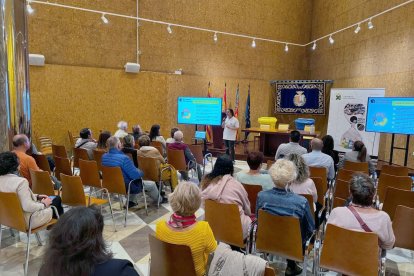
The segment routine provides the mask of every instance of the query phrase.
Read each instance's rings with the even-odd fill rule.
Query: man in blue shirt
[[[127,191],[130,181],[132,181],[130,188],[130,195],[129,208],[137,205],[136,201],[138,193],[142,192],[142,185],[144,186],[145,190],[153,200],[157,203],[158,197],[158,189],[154,181],[142,181],[143,172],[135,167],[132,160],[126,155],[121,151],[122,146],[118,137],[112,136],[107,141],[109,151],[102,156],[102,165],[109,167],[120,167],[123,175],[123,176]]]
[[[331,180],[335,177],[335,173],[334,162],[331,156],[321,152],[321,151],[323,147],[323,142],[320,138],[316,138],[312,139],[311,144],[312,152],[302,155],[303,159],[304,157],[305,162],[308,166],[317,167],[325,167],[327,170],[328,179]]]

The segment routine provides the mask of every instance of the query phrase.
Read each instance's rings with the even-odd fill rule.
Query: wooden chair
[[[71,131],[68,130],[68,135],[71,147],[74,147],[77,139],[80,137],[78,136],[74,136]]]
[[[100,178],[97,162],[93,160],[89,161],[89,160],[80,159],[79,162],[80,175],[83,185],[84,185],[99,189],[102,189],[102,182]]]
[[[327,169],[324,167],[313,167],[309,166],[310,178],[319,177],[322,181],[322,185],[327,187],[328,189],[328,176]]]
[[[38,194],[43,194],[48,196],[52,196],[59,195],[59,191],[58,190],[54,190],[54,186],[51,179],[50,174],[46,171],[35,171],[31,169],[29,169],[31,177],[32,185],[31,190],[32,188],[33,193]]]
[[[149,276],[173,276],[178,275],[193,276],[197,276],[194,263],[190,247],[185,245],[180,245],[168,243],[160,240],[156,238],[153,234],[149,234],[150,254],[151,254],[150,261],[150,269]]]
[[[311,177],[311,178],[314,182],[317,192],[318,198],[317,202],[323,206],[325,206],[325,199],[328,198],[328,189],[326,185],[326,180],[324,183],[324,180],[320,177]]]
[[[343,168],[340,169],[339,168],[336,177],[336,179],[340,179],[346,181],[347,181],[351,180],[352,176],[356,173],[355,171],[347,170]]]
[[[413,180],[408,176],[397,176],[381,173],[381,174],[378,181],[377,192],[379,202],[384,202],[387,189],[390,187],[396,188],[398,189],[411,191],[412,185]]]
[[[276,272],[275,271],[272,267],[266,266],[264,276],[276,276]]]
[[[19,197],[16,193],[6,193],[0,192],[0,242],[1,238],[2,229],[1,231],[3,225],[16,230],[22,232],[26,233],[27,237],[25,262],[24,269],[24,275],[27,275],[28,271],[28,267],[30,250],[30,242],[31,234],[35,234],[38,241],[39,245],[42,245],[38,231],[45,229],[49,226],[54,224],[58,221],[55,219],[53,219],[49,222],[39,227],[32,229],[32,216],[30,217],[28,225],[26,225],[24,214]],[[59,216],[56,209],[52,205],[52,209],[55,213],[57,217]]]
[[[70,165],[70,162],[68,158],[62,158],[55,156],[54,157],[55,165],[55,169],[54,173],[56,178],[59,180],[60,180],[60,176],[62,173],[68,175],[73,175],[72,173],[72,169]]]
[[[299,219],[292,216],[279,216],[270,214],[263,210],[259,210],[257,232],[257,233],[252,234],[256,236],[255,249],[256,252],[268,253],[281,256],[284,258],[302,262],[304,262],[303,271],[306,271],[306,266],[307,252],[304,256],[303,252],[301,231]],[[305,252],[309,251],[310,238],[306,244]],[[284,237],[281,239],[275,239],[275,237]]]
[[[211,162],[213,168],[212,156],[211,153],[207,153],[206,155],[203,155],[203,149],[204,145],[200,144],[196,144],[198,145],[188,145],[190,150],[194,156],[196,160],[197,163],[203,166],[203,176],[205,172],[205,166],[207,161],[210,162]],[[210,161],[208,161],[208,158],[211,157]]]
[[[381,174],[385,174],[399,176],[408,176],[409,169],[408,168],[408,167],[399,166],[387,165],[382,165],[381,170]]]
[[[42,154],[32,154],[34,155],[30,155],[34,158],[37,165],[41,170],[46,171],[50,174],[52,173],[50,167],[49,163],[46,156]]]
[[[382,211],[386,212],[390,217],[393,222],[395,211],[396,213],[397,206],[400,205],[411,208],[414,208],[414,192],[412,191],[404,190],[391,187],[388,187],[386,193]]]
[[[112,206],[108,193],[106,193],[108,196],[108,200],[107,200],[85,195],[82,181],[80,176],[69,176],[61,173],[62,193],[62,204],[70,206],[88,206],[93,204],[100,206],[107,204],[109,204],[111,214],[114,228],[116,232],[115,222],[113,213]]]
[[[242,184],[246,191],[248,195],[248,197],[250,204],[251,213],[254,214],[255,214],[256,210],[256,205],[258,193],[262,191],[262,186],[258,184],[253,184],[255,185],[242,183]]]
[[[128,190],[125,185],[124,180],[121,169],[118,167],[110,167],[102,166],[102,187],[107,189],[108,193],[108,197],[112,193],[125,196],[126,198],[124,221],[124,227],[126,227],[127,222],[128,206],[130,194],[130,186],[133,181],[130,181],[128,185]],[[144,203],[147,216],[148,215],[148,211],[145,192],[145,188],[143,191]],[[122,201],[121,204],[122,207]]]
[[[81,159],[85,160],[89,160],[88,150],[81,148],[73,148],[73,174],[75,168],[79,168],[79,160]]]
[[[271,166],[275,163],[275,160],[267,160],[267,170],[269,170]]]
[[[320,267],[344,274],[349,275],[369,276],[378,275],[379,267],[379,258],[376,252],[378,252],[378,236],[371,232],[354,231],[328,224],[323,245],[321,249]],[[366,253],[370,251],[370,255]]]
[[[62,158],[68,158],[67,152],[65,146],[61,145],[58,145],[52,144],[52,150],[53,156],[56,156]]]
[[[396,239],[395,243],[395,247],[403,248],[414,251],[414,208],[410,208],[405,206],[398,205],[396,209],[394,219],[392,225],[394,233]]]
[[[40,152],[44,155],[50,155],[53,153],[52,148],[52,141],[50,137],[47,137],[43,136],[38,138],[37,139],[39,148],[38,146],[38,148]]]
[[[168,163],[174,167],[177,171],[186,171],[186,172],[190,171],[191,164],[195,162],[191,161],[190,160],[188,164],[186,164],[186,162],[184,152],[183,150],[178,150],[168,149],[167,152],[167,157]]]
[[[333,204],[333,208],[340,207],[344,207],[346,203],[346,199],[340,198],[338,197],[334,197]]]
[[[354,162],[347,160],[345,160],[343,168],[351,171],[358,172],[362,172],[368,174],[369,174],[369,169],[368,162]]]
[[[217,241],[219,241],[242,248],[244,248],[245,244],[243,240],[243,233],[242,226],[240,218],[239,210],[237,204],[225,204],[210,200],[205,200],[205,219],[209,224]]]
[[[102,157],[106,152],[102,150],[94,149],[93,152],[94,160],[96,161],[99,171],[101,171],[102,165]]]
[[[151,141],[150,144],[150,146],[152,146],[156,148],[160,153],[162,156],[166,156],[164,154],[163,144],[161,142],[157,141]]]
[[[298,194],[306,198],[308,202],[312,216],[314,219],[315,222],[315,216],[314,218],[315,210],[313,199],[313,196],[310,194]]]
[[[334,197],[338,197],[341,198],[346,199],[350,197],[350,186],[349,181],[345,181],[340,179],[337,179],[335,182],[335,188]]]

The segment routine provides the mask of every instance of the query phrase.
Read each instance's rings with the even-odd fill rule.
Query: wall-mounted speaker
[[[124,69],[125,67],[125,72],[130,73],[139,73],[140,69],[140,64],[136,63],[131,63],[129,62],[125,64]]]
[[[45,59],[44,55],[38,54],[29,54],[29,65],[36,66],[44,66],[45,64]]]

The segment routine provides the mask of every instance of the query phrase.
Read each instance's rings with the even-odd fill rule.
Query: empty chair
[[[84,185],[100,189],[102,189],[102,185],[98,169],[97,162],[93,160],[90,160],[92,161],[80,159],[79,162],[80,176],[82,180],[83,185]]]
[[[149,234],[150,254],[151,252],[150,263],[150,276],[173,276],[178,275],[195,276],[196,272],[190,247],[185,245],[181,245],[171,244],[160,240],[151,234]]]
[[[46,156],[42,154],[32,154],[34,155],[30,155],[34,158],[37,165],[41,170],[46,171],[50,174],[51,174],[51,171],[49,163]]]
[[[257,185],[247,184],[242,183],[242,184],[246,191],[248,195],[248,197],[250,204],[251,213],[254,214],[255,214],[256,209],[256,205],[257,197],[258,193],[262,191],[262,187],[261,185]]]
[[[150,146],[152,146],[156,148],[160,153],[161,155],[165,155],[164,154],[163,144],[161,142],[157,141],[151,141],[150,144]]]
[[[51,196],[58,195],[58,191],[54,191],[54,186],[51,179],[50,174],[46,171],[35,171],[31,169],[30,168],[30,173],[32,182],[32,186],[31,188],[34,194],[37,194]]]
[[[66,175],[72,175],[72,169],[70,165],[70,162],[68,158],[62,158],[55,156],[54,155],[55,165],[55,173],[54,171],[55,177],[59,180],[60,180],[60,176],[62,173]]]
[[[388,165],[384,164],[386,165],[382,165],[381,170],[381,174],[385,174],[399,176],[407,176],[409,171],[408,168],[409,167],[398,166]]]
[[[71,131],[68,130],[68,135],[71,147],[74,147],[75,145],[76,140],[80,137],[78,136],[74,136]]]
[[[62,158],[68,158],[67,152],[65,146],[61,145],[58,145],[52,144],[52,150],[53,156],[56,156]]]
[[[101,171],[102,165],[102,157],[106,152],[102,150],[94,149],[93,152],[93,156],[95,161],[96,161],[99,171]]]
[[[412,186],[412,181],[411,177],[407,176],[395,176],[382,173],[379,178],[378,183],[377,191],[379,202],[384,202],[387,189],[390,187],[397,188],[397,189],[406,190],[410,191]]]
[[[396,211],[397,206],[400,205],[411,208],[414,208],[414,192],[412,191],[399,189],[391,187],[388,187],[386,193],[382,211],[386,212],[390,217],[393,222],[394,218],[394,215]]]
[[[187,146],[191,149],[190,150],[194,156],[197,163],[203,166],[203,176],[205,172],[205,165],[208,158],[209,157],[212,157],[211,153],[209,153],[205,155],[203,155],[203,146],[202,144],[198,144],[196,145],[189,145]],[[212,161],[212,158],[211,158],[210,161],[213,167]]]
[[[44,137],[40,137],[36,140],[38,140],[39,151],[44,155],[51,155],[53,151],[52,150],[52,141],[50,137],[48,137],[42,136]]]
[[[88,160],[89,160],[88,152],[86,149],[80,148],[73,148],[73,169],[78,168],[79,168],[79,159]]]
[[[396,241],[394,246],[396,247],[403,248],[414,251],[414,208],[410,208],[405,206],[398,205],[396,209],[392,227],[395,235]]]
[[[345,181],[349,181],[352,177],[353,174],[356,173],[355,171],[347,170],[343,168],[340,169],[339,168],[336,176],[336,179],[340,179]]]
[[[369,167],[368,162],[355,162],[347,160],[344,161],[344,167],[342,168],[353,171],[361,172],[369,174]]]
[[[321,249],[320,267],[344,274],[349,275],[371,276],[378,275],[379,268],[378,243],[378,236],[371,232],[353,231],[330,224],[328,224],[323,245]]]
[[[53,219],[47,223],[39,227],[32,229],[31,216],[27,227],[23,211],[21,205],[19,197],[16,193],[6,193],[0,192],[0,242],[1,240],[2,226],[6,226],[15,230],[26,233],[27,237],[26,248],[26,254],[24,268],[24,275],[27,275],[28,269],[29,260],[30,242],[31,234],[36,234],[38,241],[39,245],[41,245],[40,238],[38,235],[38,231],[45,229],[49,226],[55,224],[58,220]],[[58,218],[58,213],[54,207],[51,207],[55,213]]]
[[[347,199],[350,197],[349,182],[350,181],[346,181],[339,179],[338,178],[335,182],[335,188],[334,197],[338,197],[340,198]]]

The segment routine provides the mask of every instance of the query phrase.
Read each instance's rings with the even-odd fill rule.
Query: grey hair
[[[175,132],[174,135],[174,139],[177,141],[182,141],[183,137],[183,132],[179,130]]]
[[[119,138],[115,136],[111,136],[107,141],[107,145],[109,149],[114,148],[115,148],[120,144],[120,140]]]
[[[370,178],[367,174],[361,173],[355,173],[352,177],[350,181],[350,192],[352,196],[352,202],[359,205],[366,206],[371,206],[373,202],[373,199],[375,192],[374,182],[372,178]]]
[[[117,125],[118,128],[123,130],[127,130],[128,125],[127,122],[123,121],[119,121]]]
[[[296,154],[289,154],[286,158],[286,159],[291,161],[295,164],[296,168],[297,175],[296,180],[297,183],[302,183],[309,178],[310,172],[309,173],[309,168],[305,162],[304,158],[300,155]]]
[[[130,134],[126,135],[123,139],[124,139],[124,145],[131,146],[129,147],[134,147],[134,137],[131,135]]]

